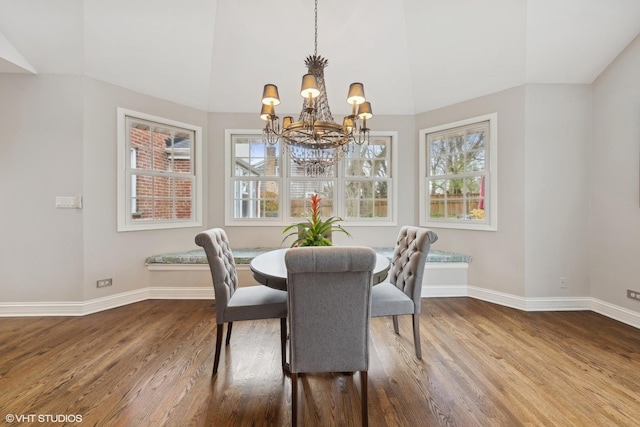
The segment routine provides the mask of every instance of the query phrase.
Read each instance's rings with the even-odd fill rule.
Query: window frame
[[[202,226],[203,209],[202,160],[202,127],[128,109],[117,107],[117,228],[117,232],[182,228]],[[191,157],[193,173],[187,175],[193,182],[193,190],[191,196],[192,215],[190,219],[148,220],[138,222],[131,219],[133,187],[132,179],[134,175],[130,155],[132,148],[129,139],[127,123],[127,119],[139,120],[191,132],[194,134],[193,151]],[[180,156],[185,153],[176,153]]]
[[[436,126],[419,130],[419,207],[420,211],[419,218],[419,225],[432,228],[444,228],[489,231],[498,231],[498,163],[497,112]],[[485,180],[485,222],[475,222],[460,220],[431,220],[429,214],[430,202],[429,195],[430,153],[428,149],[428,136],[434,133],[454,130],[461,127],[470,127],[483,122],[488,122],[489,133],[485,146],[485,161],[487,165],[484,172]]]
[[[389,138],[390,143],[389,164],[388,193],[388,201],[391,205],[388,212],[388,217],[383,219],[346,218],[344,215],[345,181],[351,178],[344,176],[344,157],[337,165],[336,176],[319,178],[296,176],[289,176],[289,157],[282,142],[279,156],[280,162],[279,175],[274,177],[265,177],[264,180],[274,180],[279,182],[279,192],[278,203],[281,208],[277,218],[234,218],[234,184],[236,180],[234,176],[234,165],[233,136],[249,136],[262,137],[262,130],[254,129],[225,129],[225,226],[286,226],[294,222],[298,222],[300,217],[290,217],[290,183],[294,181],[309,181],[318,180],[335,181],[337,190],[335,190],[334,203],[335,209],[333,215],[343,217],[343,223],[349,226],[395,226],[397,219],[397,171],[398,133],[391,131],[370,131],[370,138],[383,137]]]

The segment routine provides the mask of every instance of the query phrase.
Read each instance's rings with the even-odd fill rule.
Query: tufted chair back
[[[343,372],[368,369],[369,349],[368,345],[372,272],[376,263],[376,255],[373,249],[364,247],[310,247],[289,249],[285,255],[288,277],[288,301],[289,307],[291,372]]]
[[[367,389],[369,358],[369,340],[373,270],[376,264],[376,254],[373,249],[365,247],[328,247],[290,248],[285,255],[287,273],[291,387],[292,426],[297,426],[298,374],[303,373],[326,372],[360,372],[362,416],[363,426],[368,425],[368,398]]]
[[[223,316],[229,300],[236,291],[238,284],[235,261],[227,236],[224,230],[219,228],[215,228],[199,233],[195,238],[195,243],[204,248],[207,257],[211,272],[214,289],[216,304],[216,311],[217,323],[223,323]]]
[[[437,234],[430,230],[423,228],[411,226],[403,226],[400,230],[394,250],[389,274],[390,276],[389,281],[404,292],[406,295],[414,301],[415,309],[415,313],[420,313],[420,296],[424,269],[430,247],[431,244],[436,242],[438,238]]]

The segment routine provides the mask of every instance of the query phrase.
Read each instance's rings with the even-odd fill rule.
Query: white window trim
[[[419,224],[425,227],[475,230],[486,231],[498,231],[498,196],[497,192],[498,184],[498,162],[497,113],[489,114],[419,130],[419,133],[419,201],[420,217]],[[489,137],[488,141],[489,161],[489,186],[484,189],[489,201],[489,223],[480,224],[469,222],[437,221],[430,221],[427,216],[428,190],[427,180],[428,166],[427,160],[428,156],[426,139],[428,134],[458,127],[470,125],[485,121],[489,121]]]
[[[262,135],[262,131],[255,129],[225,129],[225,226],[278,226],[283,227],[300,220],[300,218],[290,218],[284,208],[280,210],[278,218],[242,219],[235,219],[231,199],[234,189],[232,154],[232,136],[240,134],[249,135]],[[398,133],[393,131],[370,131],[370,137],[383,136],[391,138],[391,159],[390,163],[391,175],[391,182],[388,199],[392,204],[391,213],[389,219],[344,219],[341,223],[346,226],[397,226],[397,214],[398,204],[397,200],[398,174]],[[283,145],[281,176],[271,177],[274,181],[278,181],[280,186],[279,205],[285,207],[285,201],[289,200],[288,171],[289,158]],[[344,203],[344,194],[338,191],[335,203],[341,207]],[[338,165],[338,176],[331,179],[342,180],[346,179]]]
[[[203,198],[202,177],[203,173],[202,162],[202,128],[198,126],[118,107],[117,112],[117,232],[194,227],[202,226]],[[194,142],[194,171],[195,179],[193,203],[193,217],[192,221],[180,220],[161,220],[137,222],[131,220],[131,194],[132,188],[131,175],[128,171],[130,167],[129,147],[127,143],[127,130],[126,121],[127,117],[149,121],[174,127],[183,128],[193,131],[195,135]]]

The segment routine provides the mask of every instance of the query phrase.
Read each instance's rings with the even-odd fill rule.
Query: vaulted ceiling
[[[414,114],[528,83],[590,84],[640,32],[640,0],[318,0],[318,53],[330,61],[324,73],[332,111],[340,115],[349,112],[345,100],[349,82],[363,82],[375,114]],[[298,92],[301,78],[306,71],[304,59],[314,51],[314,0],[0,0],[0,73],[25,73],[82,75],[206,111],[258,113],[263,84],[278,84],[282,102],[279,112],[296,113],[302,105]]]

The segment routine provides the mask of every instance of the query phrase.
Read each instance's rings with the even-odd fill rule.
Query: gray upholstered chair
[[[211,271],[215,296],[217,330],[215,355],[212,376],[217,373],[220,356],[224,323],[228,324],[227,328],[226,345],[230,342],[232,327],[234,321],[276,318],[280,318],[281,334],[281,344],[282,366],[285,366],[286,321],[287,311],[287,292],[263,286],[257,286],[239,287],[234,258],[228,239],[224,230],[217,228],[201,232],[195,238],[196,244],[204,248]]]
[[[363,426],[368,424],[367,387],[367,374],[369,362],[369,331],[372,273],[376,263],[376,254],[371,248],[359,247],[307,247],[289,249],[285,255],[288,278],[289,338],[291,382],[292,386],[292,425],[296,425],[297,419],[298,373],[336,372],[351,372],[360,371]]]
[[[416,357],[421,360],[421,353],[419,319],[421,303],[421,292],[424,269],[431,243],[436,242],[438,237],[436,233],[428,229],[411,226],[403,226],[399,233],[392,258],[388,281],[374,286],[372,293],[371,317],[393,316],[393,323],[395,334],[399,333],[397,316],[411,314],[413,318],[413,332]]]

